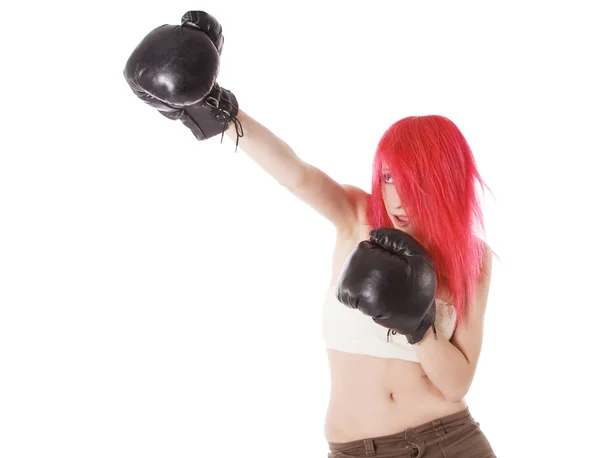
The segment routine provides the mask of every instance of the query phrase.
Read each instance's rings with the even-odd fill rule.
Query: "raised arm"
[[[267,173],[273,177],[278,183],[307,204],[333,224],[339,232],[352,231],[357,226],[358,216],[358,204],[362,191],[352,186],[340,184],[318,168],[301,160],[289,145],[264,126],[240,109],[237,116],[243,128],[243,135],[239,140],[239,148]],[[232,123],[225,134],[234,141],[238,141],[235,127]]]
[[[354,231],[357,219],[357,196],[361,191],[353,187],[340,185],[321,170],[302,161],[287,144],[241,110],[233,92],[219,86],[216,80],[218,73],[223,42],[222,27],[214,17],[203,11],[188,11],[183,15],[180,25],[164,25],[156,28],[146,35],[133,51],[125,66],[124,75],[133,92],[142,100],[159,111],[165,117],[182,122],[199,141],[221,135],[226,128],[227,135],[235,140],[238,147],[284,187],[330,221],[341,232]],[[238,122],[243,126],[243,136],[239,137],[236,131]]]

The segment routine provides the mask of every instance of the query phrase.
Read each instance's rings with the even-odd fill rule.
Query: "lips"
[[[397,215],[393,215],[397,223],[401,226],[407,226],[409,225],[409,221],[408,217],[403,215],[401,216]]]

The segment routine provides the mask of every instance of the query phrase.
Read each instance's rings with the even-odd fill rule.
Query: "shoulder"
[[[342,184],[342,187],[345,191],[348,196],[354,200],[357,204],[362,203],[366,204],[370,198],[370,194],[362,189],[356,186],[347,184]]]
[[[492,274],[493,256],[494,252],[486,242],[482,240],[483,251],[479,273],[479,277],[476,285],[475,296],[468,304],[467,315],[474,311],[474,315],[482,319],[486,311],[490,287]]]
[[[494,253],[488,243],[480,239],[483,246],[483,254],[481,262],[480,277],[479,284],[489,283],[491,277]]]

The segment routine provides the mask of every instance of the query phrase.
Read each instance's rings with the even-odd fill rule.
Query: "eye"
[[[390,173],[389,172],[385,172],[382,174],[382,178],[384,182],[389,184],[393,183],[393,179]]]

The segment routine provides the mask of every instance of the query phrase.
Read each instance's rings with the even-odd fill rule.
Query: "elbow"
[[[454,403],[460,402],[464,399],[468,392],[471,384],[471,380],[466,381],[454,383],[454,384],[446,386],[444,390],[440,390],[444,398],[448,401]]]
[[[462,392],[456,391],[458,392],[447,393],[443,393],[445,400],[452,403],[457,403],[461,401],[466,395],[466,392]]]
[[[299,161],[292,166],[288,167],[285,175],[277,179],[279,185],[294,193],[294,192],[298,192],[310,185],[309,184],[310,175],[308,171],[308,165],[302,161]]]

